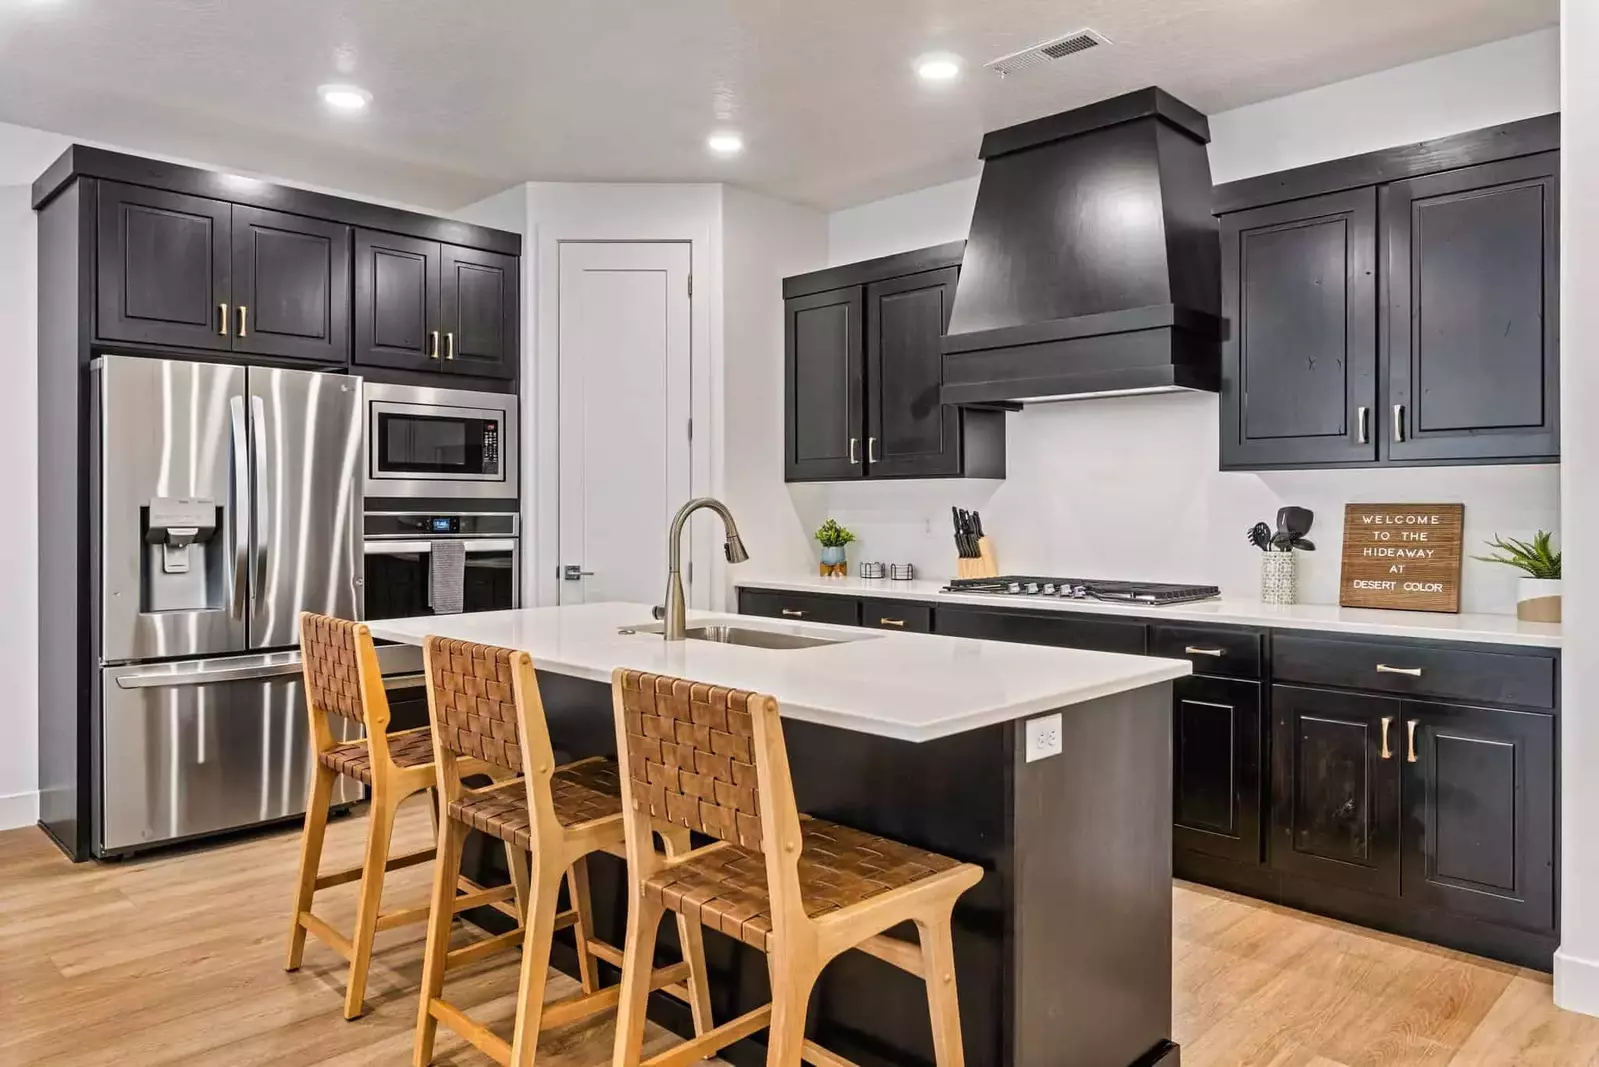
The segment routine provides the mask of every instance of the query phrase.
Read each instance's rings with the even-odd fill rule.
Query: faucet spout
[[[686,625],[686,607],[681,575],[681,536],[688,519],[698,509],[711,509],[722,519],[725,537],[724,554],[729,563],[745,562],[749,557],[730,510],[720,501],[707,496],[690,500],[681,507],[672,521],[669,532],[668,559],[669,564],[668,585],[663,613],[664,619],[663,635],[666,641],[685,641]]]

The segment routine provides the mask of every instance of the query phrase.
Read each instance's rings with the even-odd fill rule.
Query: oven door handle
[[[423,554],[430,554],[435,542],[430,540],[366,540],[363,545],[363,554],[369,556]],[[502,539],[465,539],[467,555],[494,552],[512,552],[518,548],[517,539],[506,538]]]

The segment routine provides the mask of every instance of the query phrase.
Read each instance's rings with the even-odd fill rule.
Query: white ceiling
[[[674,0],[0,0],[0,120],[449,210],[522,180],[724,180],[818,207],[835,208],[971,173],[982,132],[1156,83],[1208,114],[1551,25],[1559,19],[1556,0]],[[1085,25],[1102,31],[1115,45],[1002,81],[979,68],[990,59]],[[314,94],[319,83],[352,80],[376,95],[371,112],[355,119],[327,115]],[[934,50],[955,52],[969,63],[960,82],[934,90],[917,83],[912,59]],[[710,158],[703,139],[718,126],[739,129],[749,147],[735,161]]]

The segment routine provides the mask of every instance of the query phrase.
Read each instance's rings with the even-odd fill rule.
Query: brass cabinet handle
[[[1357,410],[1357,421],[1358,425],[1357,440],[1359,444],[1367,444],[1369,435],[1368,427],[1369,413],[1369,408],[1365,406],[1360,406]]]
[[[781,610],[781,615],[789,617],[804,617],[806,613],[804,610],[790,609],[785,608]]]
[[[1404,417],[1405,405],[1401,404],[1395,404],[1393,408],[1393,433],[1395,442],[1402,442],[1405,440],[1404,433]]]
[[[239,305],[237,309],[239,318],[238,331],[237,336],[242,338],[248,336],[247,322],[248,308],[244,305]]]
[[[455,360],[455,345],[453,332],[448,332],[445,334],[446,340],[446,359],[451,361]]]
[[[230,335],[230,307],[228,303],[219,303],[219,335],[225,337]]]
[[[877,449],[877,438],[874,436],[868,438],[868,462],[878,462]]]
[[[431,349],[429,353],[429,358],[436,360],[440,358],[440,338],[441,336],[439,331],[432,331],[430,335],[431,345]]]
[[[1384,760],[1391,760],[1392,752],[1389,743],[1389,731],[1393,720],[1393,716],[1382,716],[1381,721],[1381,737],[1380,758]]]
[[[879,620],[879,625],[897,627],[902,628],[906,625],[904,620],[881,617]]]
[[[1205,648],[1193,646],[1188,646],[1184,648],[1185,654],[1194,655],[1200,655],[1217,658],[1222,658],[1225,654],[1225,650],[1218,648]]]
[[[1407,722],[1407,762],[1414,763],[1418,762],[1415,739],[1419,720],[1412,719]]]
[[[1423,673],[1423,668],[1417,667],[1406,668],[1400,667],[1394,667],[1386,664],[1378,663],[1375,669],[1378,673],[1398,674],[1413,677],[1421,677]]]
[[[858,437],[849,437],[848,456],[848,460],[851,465],[859,464],[858,451]]]

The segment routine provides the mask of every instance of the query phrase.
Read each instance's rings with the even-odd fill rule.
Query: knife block
[[[985,536],[978,540],[979,557],[974,558],[957,557],[957,578],[988,578],[997,577],[999,573],[995,551],[991,540]]]

